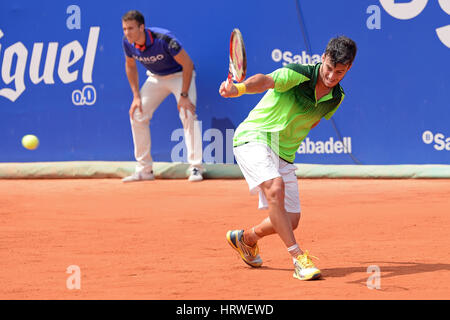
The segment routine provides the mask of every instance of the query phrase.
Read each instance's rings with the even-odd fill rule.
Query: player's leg
[[[282,160],[279,160],[279,171],[283,179],[285,192],[284,195],[284,207],[289,220],[290,220],[292,226],[292,230],[295,230],[298,226],[301,215],[301,211],[298,186],[298,181],[295,173],[296,167]],[[259,239],[269,235],[277,233],[274,228],[273,224],[269,217],[267,217],[259,224],[244,231],[244,242],[250,245],[254,245]],[[259,193],[259,209],[266,209],[269,207],[268,202],[262,190]]]
[[[251,228],[244,230],[243,239],[244,243],[250,246],[254,246],[257,242],[259,240],[264,237],[277,233],[274,228],[269,216],[257,225]],[[301,215],[300,211],[296,213],[290,212],[286,212],[286,214],[291,223],[293,231],[298,227],[298,226]]]
[[[140,91],[142,103],[142,114],[137,108],[132,118],[130,118],[134,147],[134,153],[137,163],[134,175],[132,175],[123,179],[124,182],[130,182],[142,180],[150,180],[154,179],[153,170],[153,161],[151,155],[151,137],[149,125],[154,112],[165,98],[169,95],[170,91],[163,85],[158,77],[151,75],[150,74],[146,81],[143,85]]]
[[[296,212],[300,213],[300,207],[298,186],[298,182],[295,173],[296,167],[280,159],[280,164],[279,171],[282,177],[285,188],[284,199],[285,219],[283,220],[286,224],[280,228],[273,220],[271,213],[280,213],[281,211],[271,210],[270,192],[266,192],[264,184],[261,187],[266,198],[269,209],[269,214],[270,220],[263,224],[264,229],[259,231],[263,231],[260,235],[264,237],[264,231],[271,232],[271,223],[273,228],[284,242],[293,259],[294,267],[294,277],[301,280],[318,279],[321,275],[320,269],[316,268],[309,255],[308,251],[303,252],[297,243],[293,231],[298,224],[300,218],[300,214],[297,215],[298,219],[292,220],[292,215],[287,212]],[[260,198],[260,205],[264,203],[264,198]],[[286,221],[290,221],[292,225],[287,225]],[[275,201],[277,206],[278,202]],[[292,226],[292,229],[288,228]]]
[[[189,169],[190,172],[189,181],[200,181],[203,179],[202,174],[204,169],[202,163],[202,135],[200,123],[197,119],[197,114],[193,114],[189,111],[181,108],[179,114],[184,130],[184,135],[187,152],[187,160],[190,166]],[[176,99],[177,103],[179,102],[182,85],[182,71],[170,77],[169,84],[170,88]],[[197,100],[197,96],[195,78],[195,71],[193,71],[188,96],[193,105],[196,106]]]
[[[255,193],[260,190],[260,184],[267,181],[282,177],[278,171],[278,167],[273,160],[270,148],[267,145],[259,143],[249,143],[233,148],[236,160],[248,184],[251,193]],[[244,262],[253,267],[258,267],[262,265],[262,261],[259,255],[259,249],[257,244],[250,246],[244,243],[243,238],[244,230],[231,230],[227,232],[226,238],[231,247],[238,252]]]
[[[288,249],[296,244],[296,240],[293,231],[292,224],[286,212],[285,205],[285,186],[282,177],[280,177],[263,182],[260,187],[263,192],[268,204],[269,217],[273,228],[280,237]]]

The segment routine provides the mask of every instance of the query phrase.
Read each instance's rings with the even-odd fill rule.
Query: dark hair
[[[136,10],[131,10],[129,11],[123,15],[122,20],[122,21],[126,21],[133,20],[137,21],[138,25],[139,26],[143,24],[145,25],[145,21],[144,17],[141,12],[140,12]]]
[[[347,65],[351,65],[356,55],[357,49],[356,43],[348,37],[344,36],[337,36],[339,37],[333,38],[329,41],[325,51],[325,55],[329,57],[331,61],[334,65],[339,64]]]

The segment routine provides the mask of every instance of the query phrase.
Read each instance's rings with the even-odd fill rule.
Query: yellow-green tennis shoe
[[[305,251],[303,254],[298,256],[294,261],[295,270],[294,271],[293,277],[300,280],[312,280],[317,279],[321,277],[321,271],[317,268],[315,266],[311,259],[312,256],[309,255],[308,251]]]

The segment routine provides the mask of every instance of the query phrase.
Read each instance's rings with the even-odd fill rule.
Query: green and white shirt
[[[283,160],[293,163],[298,148],[311,129],[312,125],[322,118],[329,120],[338,108],[345,96],[342,88],[339,84],[317,102],[315,88],[321,63],[313,65],[289,64],[269,74],[275,82],[274,89],[269,90],[236,130],[233,141],[234,147],[250,142],[259,142],[267,144]]]

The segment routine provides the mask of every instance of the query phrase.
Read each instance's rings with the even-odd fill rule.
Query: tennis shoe
[[[317,268],[315,266],[310,257],[317,258],[309,255],[308,251],[305,251],[304,254],[298,256],[294,261],[294,268],[295,266],[293,277],[300,280],[310,280],[317,279],[321,277],[321,271]]]
[[[201,181],[203,180],[203,177],[201,171],[197,168],[193,168],[190,173],[188,180],[192,182]]]
[[[236,250],[244,262],[250,266],[256,268],[262,266],[262,260],[259,255],[259,248],[256,243],[255,246],[251,247],[247,245],[243,242],[243,236],[244,230],[232,230],[227,232],[226,237],[228,242],[233,249]]]
[[[152,170],[150,173],[140,172],[136,172],[131,175],[126,177],[122,179],[122,182],[132,182],[150,180],[154,180],[155,178]]]

